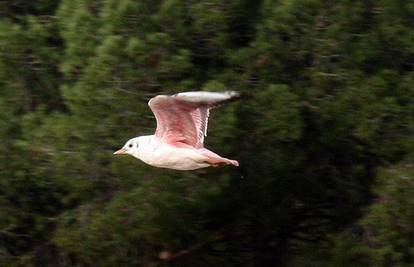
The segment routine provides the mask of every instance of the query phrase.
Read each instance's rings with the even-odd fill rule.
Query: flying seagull
[[[157,122],[157,127],[154,135],[141,136],[133,138],[127,141],[125,145],[113,154],[128,154],[133,156],[152,166],[180,170],[192,170],[211,166],[230,165],[239,166],[239,163],[235,160],[224,158],[205,148],[203,144],[207,131],[208,118],[210,109],[216,107],[223,102],[239,97],[239,93],[234,91],[226,91],[224,92],[185,92],[172,95],[159,95],[152,98],[148,103],[150,108],[154,114]]]

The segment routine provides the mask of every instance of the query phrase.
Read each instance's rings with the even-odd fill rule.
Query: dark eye
[[[130,144],[128,146],[129,148],[133,148],[131,147],[134,145]]]

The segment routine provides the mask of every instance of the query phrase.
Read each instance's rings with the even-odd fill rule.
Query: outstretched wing
[[[149,106],[155,115],[157,122],[157,128],[155,134],[157,137],[170,144],[179,146],[182,145],[189,145],[198,148],[203,147],[204,136],[206,135],[207,131],[208,118],[209,114],[209,109],[218,105],[223,102],[239,96],[237,92],[230,91],[221,93],[211,92],[191,92],[179,93],[171,96],[163,95],[159,95],[153,98],[149,102]]]
[[[197,107],[193,107],[185,102],[179,101],[172,96],[160,95],[153,98],[149,101],[149,106],[157,119],[157,126],[155,134],[157,137],[170,144],[177,145],[186,144],[192,146],[196,146],[197,142],[197,129],[192,117],[191,113],[195,111]]]

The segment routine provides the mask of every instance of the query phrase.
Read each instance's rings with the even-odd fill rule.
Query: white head
[[[123,147],[115,152],[113,153],[116,155],[124,154],[128,154],[137,158],[139,158],[139,152],[143,142],[142,137],[136,137],[127,141]]]

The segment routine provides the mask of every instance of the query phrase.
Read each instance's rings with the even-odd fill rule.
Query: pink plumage
[[[230,91],[224,92],[190,92],[180,93],[173,95],[159,95],[151,99],[148,103],[156,118],[157,122],[157,127],[154,135],[137,137],[128,141],[122,149],[114,153],[117,154],[129,154],[134,156],[151,165],[158,167],[182,170],[191,170],[210,166],[229,165],[239,166],[237,161],[224,158],[205,148],[203,144],[207,131],[209,112],[210,109],[219,105],[223,102],[233,99],[239,96],[238,92]]]

